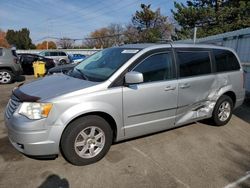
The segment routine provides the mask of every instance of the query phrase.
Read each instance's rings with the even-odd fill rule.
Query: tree
[[[0,47],[2,47],[9,48],[10,46],[6,39],[6,33],[0,29]]]
[[[211,35],[227,32],[243,28],[250,27],[250,2],[242,0],[194,0],[192,1],[187,1],[186,5],[179,3],[175,3],[175,7],[176,11],[172,10],[173,16],[178,23],[180,27],[176,29],[177,39],[181,39],[190,38],[194,27],[198,27],[197,37],[205,37]]]
[[[96,48],[105,48],[120,44],[122,44],[124,40],[123,34],[124,28],[119,24],[110,24],[108,27],[104,27],[96,30],[90,34],[90,36],[86,38],[84,42],[84,46],[91,48],[95,47]]]
[[[72,39],[66,37],[62,37],[64,38],[58,40],[57,43],[57,45],[61,47],[63,49],[69,49],[73,48],[73,45],[75,41]]]
[[[43,41],[42,43],[38,43],[36,46],[36,49],[47,49],[47,41]],[[48,41],[48,49],[57,49],[56,43],[52,41]]]
[[[17,49],[30,49],[35,47],[32,43],[32,41],[29,35],[30,35],[30,31],[26,28],[21,28],[23,29],[15,31],[13,30],[8,30],[6,34],[6,38],[9,44],[12,45],[16,46]]]
[[[168,18],[165,16],[161,15],[160,9],[159,8],[155,11],[152,10],[150,5],[141,4],[141,10],[137,11],[136,12],[134,16],[133,14],[132,20],[132,24],[127,25],[127,30],[125,31],[125,35],[128,43],[135,42],[156,42],[157,40],[166,39],[170,39],[171,37],[172,29],[172,25],[168,22]]]

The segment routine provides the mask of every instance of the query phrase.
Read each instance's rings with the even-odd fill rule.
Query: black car
[[[48,58],[35,54],[25,53],[21,53],[23,54],[19,54],[20,63],[22,67],[23,71],[23,73],[28,75],[33,74],[34,74],[33,67],[33,62],[36,61],[41,61],[45,62],[45,67],[47,72],[50,68],[56,67],[53,59]]]
[[[62,65],[54,67],[48,70],[47,76],[48,75],[56,73],[64,73],[64,74],[68,72],[74,68],[75,66],[79,64],[80,63],[74,63],[76,64],[71,63],[73,64]]]

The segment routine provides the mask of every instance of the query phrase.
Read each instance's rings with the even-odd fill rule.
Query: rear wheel
[[[74,121],[67,127],[62,136],[61,141],[61,148],[64,158],[72,164],[80,166],[83,165],[87,165],[98,161],[103,158],[108,151],[112,143],[113,137],[112,129],[106,120],[98,116],[90,115],[91,116],[82,117]]]
[[[214,108],[212,119],[214,124],[218,126],[221,126],[226,124],[230,121],[232,114],[233,106],[233,102],[231,98],[229,96],[223,95],[218,100]]]
[[[8,84],[13,82],[14,78],[14,76],[12,72],[8,70],[3,69],[1,70],[0,71],[0,83],[3,84]]]
[[[65,59],[61,59],[59,62],[59,65],[65,65],[67,63]]]

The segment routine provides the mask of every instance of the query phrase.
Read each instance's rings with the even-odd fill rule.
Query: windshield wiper
[[[78,71],[79,74],[80,72],[81,77],[86,80],[88,80],[88,77],[79,69],[75,68],[73,69]]]

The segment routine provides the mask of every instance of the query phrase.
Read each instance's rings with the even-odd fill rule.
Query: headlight
[[[19,114],[21,114],[27,117],[27,118],[36,120],[48,117],[49,113],[52,108],[52,104],[50,103],[36,103],[24,102],[23,104],[22,102],[19,112]]]

